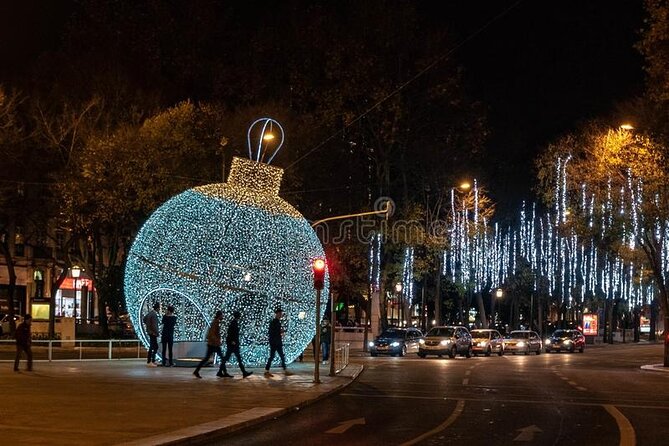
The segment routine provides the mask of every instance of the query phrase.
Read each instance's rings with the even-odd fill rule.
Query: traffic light
[[[312,267],[314,275],[314,288],[317,290],[322,290],[324,287],[325,276],[326,264],[325,260],[321,258],[315,258],[312,263]]]

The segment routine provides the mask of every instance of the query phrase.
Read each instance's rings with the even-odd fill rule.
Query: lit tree
[[[632,266],[637,270],[648,271],[656,286],[657,294],[664,317],[665,335],[669,325],[669,196],[667,149],[647,136],[627,130],[611,130],[593,123],[579,133],[564,138],[550,147],[538,162],[540,184],[546,202],[554,204],[557,222],[564,223],[572,221],[571,226],[579,235],[589,238],[608,255]],[[669,342],[665,336],[664,364],[669,367]]]

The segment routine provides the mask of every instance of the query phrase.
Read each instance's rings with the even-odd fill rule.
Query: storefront
[[[58,317],[74,317],[84,323],[89,323],[96,319],[98,315],[97,301],[95,291],[93,280],[83,275],[79,278],[67,277],[61,285],[56,294],[55,299],[55,315]]]

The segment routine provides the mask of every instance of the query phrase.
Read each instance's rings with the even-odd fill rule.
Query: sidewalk
[[[320,365],[321,384],[313,383],[314,362],[294,363],[288,367],[294,374],[286,377],[278,368],[272,370],[274,377],[265,379],[262,369],[250,369],[255,373],[244,380],[236,367],[228,370],[235,375],[234,379],[216,378],[217,368],[207,367],[200,372],[204,379],[195,379],[192,368],[148,368],[143,360],[118,360],[113,361],[69,362],[35,362],[34,372],[25,372],[25,362],[21,362],[21,373],[12,372],[12,363],[0,362],[0,427],[3,444],[24,445],[129,445],[190,444],[240,429],[281,415],[316,401],[342,389],[352,382],[362,370],[362,365],[352,363],[337,376],[328,377],[329,365]]]

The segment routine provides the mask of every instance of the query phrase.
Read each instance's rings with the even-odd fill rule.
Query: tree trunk
[[[649,341],[653,342],[656,341],[657,321],[657,305],[656,303],[657,295],[650,304],[650,313],[649,330],[650,328],[649,335]]]
[[[665,310],[664,321],[664,363],[664,367],[669,367],[669,315]]]
[[[15,312],[14,313],[15,303],[14,297],[16,285],[16,275],[15,266],[7,240],[10,238],[7,236],[4,243],[0,243],[0,249],[5,260],[6,266],[8,273],[9,279],[7,300],[10,330],[10,336],[14,334],[16,327],[16,323],[14,318]]]
[[[479,311],[479,316],[481,323],[482,328],[486,329],[489,328],[487,317],[481,291],[476,293],[476,298],[477,304]]]
[[[439,254],[437,264],[435,292],[435,320],[437,321],[437,325],[441,325],[442,317],[441,283],[442,255]],[[422,316],[422,310],[421,313]]]

